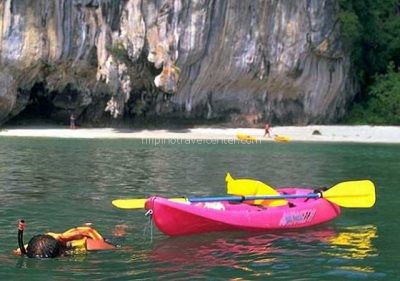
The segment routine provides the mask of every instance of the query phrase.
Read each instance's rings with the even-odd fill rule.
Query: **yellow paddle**
[[[326,191],[322,192],[322,197],[340,206],[345,207],[349,207],[368,208],[374,205],[376,200],[375,187],[372,181],[368,180],[360,180],[358,181],[352,181],[342,182],[337,184],[331,188]]]
[[[112,203],[115,207],[123,209],[143,209],[148,198],[144,198],[140,199],[116,199],[112,201]],[[185,203],[185,202],[189,203],[187,198],[182,197],[180,198],[169,198],[168,200],[176,202],[180,202]]]
[[[233,179],[229,172],[227,174],[225,179],[227,183],[227,193],[234,195],[279,195],[279,193],[271,187],[262,182],[254,180],[248,179]],[[117,199],[112,202],[114,206],[124,209],[142,209],[147,199]],[[273,200],[267,201],[263,200],[256,200],[253,204],[260,204],[264,201],[264,205],[273,206],[277,206],[286,205],[288,201],[280,199],[281,200]],[[170,201],[180,202],[184,202],[188,199],[184,198],[170,198]]]
[[[214,197],[192,198],[174,198],[168,199],[177,202],[188,203],[203,202],[228,201],[235,201],[239,202],[251,200],[270,200],[296,198],[323,198],[339,206],[343,207],[366,208],[372,207],[375,203],[376,198],[375,193],[375,186],[370,180],[360,180],[358,181],[348,181],[337,184],[326,191],[320,192],[315,192],[307,194],[277,195],[247,196],[230,196]],[[144,208],[144,204],[147,199],[116,199],[111,203],[118,208],[127,209],[140,209]]]
[[[275,189],[260,181],[251,179],[235,179],[231,176],[229,172],[228,172],[225,179],[227,184],[227,194],[236,195],[248,196],[249,195],[280,195]],[[282,200],[256,200],[253,204],[261,204],[265,206],[279,206],[286,205],[288,201],[280,199]]]

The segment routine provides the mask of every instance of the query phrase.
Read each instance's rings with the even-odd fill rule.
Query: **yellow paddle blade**
[[[145,199],[116,199],[112,201],[112,203],[115,207],[123,209],[143,209],[148,198],[143,198]],[[169,198],[170,201],[178,202],[182,202],[184,203],[188,202],[187,198]]]
[[[248,196],[257,195],[255,196],[262,195],[280,195],[277,191],[271,187],[260,181],[249,179],[234,179],[228,172],[225,179],[227,183],[227,194],[235,195]],[[262,199],[264,200],[255,200],[253,204],[260,204],[270,206],[279,206],[286,205],[287,201],[282,199],[268,200]]]
[[[360,180],[358,181],[352,181],[342,182],[332,187],[326,191],[322,193],[323,197],[336,204],[343,207],[366,208],[372,207],[375,203],[376,199],[375,192],[375,187],[373,183],[369,180]]]
[[[231,181],[235,181],[234,180],[228,171],[225,178],[225,180],[227,183]]]
[[[279,193],[273,188],[264,183],[257,180],[249,179],[235,179],[231,176],[229,172],[228,172],[225,179],[227,184],[227,194],[238,195],[248,196],[253,195],[279,195]]]

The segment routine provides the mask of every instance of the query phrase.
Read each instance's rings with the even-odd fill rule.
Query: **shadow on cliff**
[[[224,119],[214,119],[210,120],[189,118],[191,119],[183,118],[138,118],[129,122],[122,122],[117,125],[111,126],[114,130],[118,132],[125,133],[135,131],[142,131],[146,130],[149,131],[164,130],[169,132],[184,133],[189,133],[190,129],[197,128],[218,128],[222,129],[226,128],[235,127]]]

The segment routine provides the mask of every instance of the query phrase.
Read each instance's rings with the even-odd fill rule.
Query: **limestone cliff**
[[[344,114],[348,103],[352,100],[356,86],[352,78],[349,56],[342,49],[337,18],[338,8],[336,0],[118,0],[38,0],[32,1],[0,0],[0,120],[4,122],[28,110],[45,118],[64,121],[72,111],[83,122],[100,123],[108,118],[161,116],[215,118],[225,117],[237,122],[255,123],[264,120],[288,124],[300,124],[333,122]]]

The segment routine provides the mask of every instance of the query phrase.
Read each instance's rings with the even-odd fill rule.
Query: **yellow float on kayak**
[[[281,136],[277,135],[274,137],[274,141],[279,142],[288,142],[290,141],[289,137],[285,136]]]
[[[256,141],[256,137],[250,135],[239,133],[237,133],[236,136],[237,139],[243,141],[249,141],[254,142]]]

